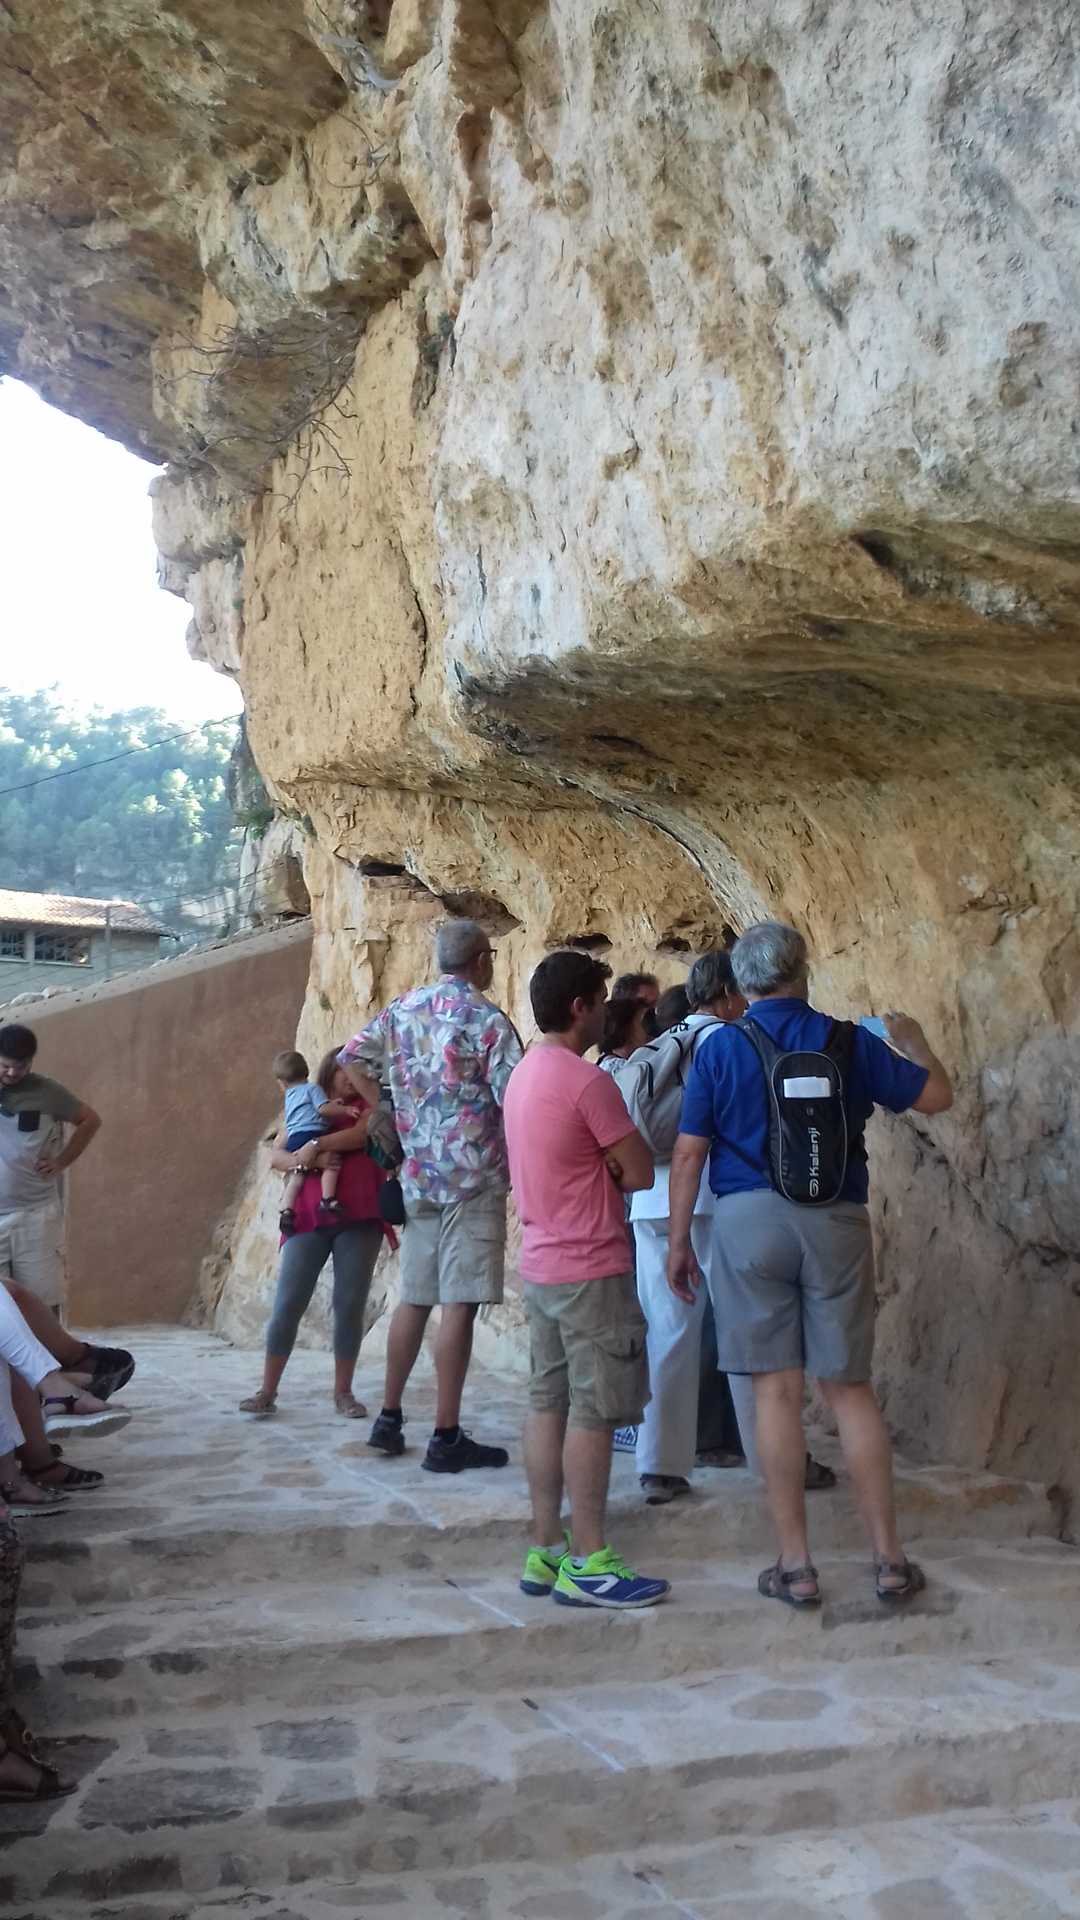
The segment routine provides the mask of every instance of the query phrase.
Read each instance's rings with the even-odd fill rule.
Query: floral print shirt
[[[339,1064],[357,1066],[390,1088],[404,1159],[399,1174],[406,1199],[447,1205],[480,1191],[507,1191],[508,1173],[501,1109],[508,1081],[524,1050],[509,1018],[466,981],[455,975],[444,975],[434,984],[414,989],[389,1005],[340,1052]]]

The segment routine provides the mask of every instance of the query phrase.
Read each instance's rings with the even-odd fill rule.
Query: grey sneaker
[[[646,1497],[646,1503],[652,1505],[668,1504],[675,1499],[690,1493],[690,1484],[683,1476],[645,1475],[640,1476],[640,1482]]]

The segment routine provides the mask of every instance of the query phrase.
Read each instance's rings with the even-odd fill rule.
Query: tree
[[[153,708],[88,715],[69,713],[52,691],[20,696],[0,689],[0,886],[20,890],[135,899],[151,907],[172,927],[196,926],[208,915],[220,926],[224,898],[238,871],[241,834],[229,796],[231,766],[239,751],[240,727],[236,720],[212,721],[162,745],[153,744],[179,732],[165,713]],[[43,775],[64,771],[61,778],[42,780]]]

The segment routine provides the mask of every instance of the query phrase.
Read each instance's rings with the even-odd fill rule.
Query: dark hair
[[[272,1064],[272,1071],[275,1078],[288,1084],[300,1084],[308,1080],[308,1063],[302,1054],[295,1050],[287,1049],[275,1054]]]
[[[601,1057],[618,1052],[630,1038],[635,1021],[648,1011],[644,1003],[632,998],[613,998],[608,1001],[605,1011],[603,1034],[599,1051]]]
[[[541,1032],[567,1032],[573,1023],[572,1002],[579,997],[592,1004],[601,993],[611,974],[610,967],[590,954],[573,949],[552,952],[537,966],[530,980],[530,999],[534,1016]]]
[[[706,952],[697,959],[690,971],[686,984],[691,1009],[695,1011],[737,991],[731,958],[726,951],[715,949]]]
[[[691,1010],[689,997],[686,988],[682,985],[675,985],[665,991],[660,997],[654,1010],[654,1016],[657,1033],[663,1033],[684,1021]]]
[[[8,1024],[0,1028],[0,1055],[16,1063],[28,1063],[34,1059],[37,1049],[37,1040],[33,1031],[24,1025],[16,1024]]]
[[[321,1059],[315,1078],[316,1084],[330,1097],[333,1080],[339,1064],[339,1056],[346,1043],[342,1042],[330,1047]]]
[[[650,973],[626,973],[617,977],[611,987],[611,1000],[634,999],[640,996],[643,989],[658,989],[659,982],[656,976]]]

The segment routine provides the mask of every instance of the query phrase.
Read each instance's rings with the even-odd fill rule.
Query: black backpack
[[[765,1074],[769,1116],[769,1172],[773,1187],[786,1199],[802,1206],[824,1206],[835,1202],[841,1193],[850,1161],[859,1151],[859,1142],[850,1142],[845,1097],[851,1062],[854,1025],[845,1021],[831,1022],[823,1051],[785,1051],[748,1015],[734,1025],[751,1042]]]

